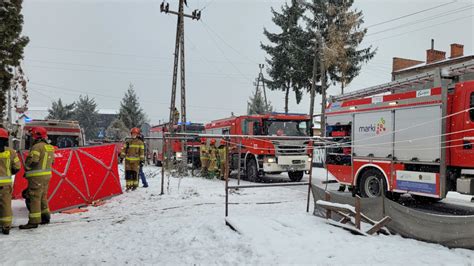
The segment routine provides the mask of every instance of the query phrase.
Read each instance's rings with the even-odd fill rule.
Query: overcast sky
[[[25,51],[25,68],[30,81],[30,107],[49,107],[52,101],[60,97],[67,103],[75,101],[80,94],[94,97],[100,109],[118,109],[120,101],[129,84],[134,84],[142,106],[153,124],[168,118],[171,89],[173,56],[177,16],[160,13],[160,0],[25,0],[23,10],[25,19],[24,32],[31,40]],[[271,31],[276,30],[271,21],[270,7],[279,9],[285,1],[243,0],[188,0],[189,7],[184,9],[189,14],[195,9],[202,9],[202,21],[185,20],[186,78],[188,120],[195,122],[204,122],[229,116],[233,112],[237,114],[245,114],[248,98],[254,90],[253,82],[258,74],[258,63],[264,63],[265,54],[260,48],[260,41],[267,42],[262,33],[265,26]],[[363,0],[355,2],[354,7],[364,12],[365,25],[370,29],[362,47],[372,45],[378,48],[375,58],[363,68],[362,72],[347,89],[354,90],[390,81],[392,56],[424,60],[431,38],[435,39],[435,49],[446,50],[449,57],[449,43],[464,43],[465,54],[473,54],[474,38],[474,0],[442,1],[416,0]],[[290,100],[290,112],[308,113],[310,98],[306,95],[301,104],[297,106],[293,94]],[[284,111],[284,92],[268,92],[270,100],[277,111]],[[371,26],[395,18],[440,5],[447,4],[431,10],[379,25]],[[169,0],[170,9],[176,9],[178,0]],[[337,94],[338,88],[332,88],[328,94]]]

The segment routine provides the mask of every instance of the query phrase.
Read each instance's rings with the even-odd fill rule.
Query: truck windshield
[[[271,136],[308,136],[308,121],[298,121],[280,120],[272,121],[268,120],[270,121],[265,121],[265,129],[267,134]]]
[[[74,147],[78,147],[79,145],[79,137],[77,136],[54,135],[53,135],[48,135],[48,139],[50,140],[51,145],[56,146],[59,148],[65,148]]]
[[[186,132],[189,133],[202,133],[204,130],[204,126],[202,125],[187,125],[186,128]],[[182,126],[179,126],[177,131],[180,132],[182,132]]]

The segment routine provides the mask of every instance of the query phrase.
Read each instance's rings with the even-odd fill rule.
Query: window
[[[468,106],[472,109],[469,110],[470,120],[473,121],[474,121],[474,109],[471,108],[474,108],[474,92],[470,94],[470,106]]]
[[[280,120],[275,120],[271,121],[266,121],[265,123],[267,134],[271,136],[307,136],[309,131],[308,121],[300,121]]]
[[[242,121],[242,134],[245,135],[260,135],[261,133],[261,128],[259,125],[259,124],[258,120],[251,119],[247,119]]]

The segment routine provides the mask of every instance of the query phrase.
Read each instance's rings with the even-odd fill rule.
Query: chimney
[[[436,50],[434,48],[434,39],[431,39],[431,49],[427,50],[426,53],[426,64],[428,64],[443,60],[445,59],[445,54],[447,53],[442,51]]]
[[[450,45],[451,49],[450,58],[455,58],[460,57],[464,55],[463,53],[463,49],[464,45],[454,43]]]
[[[428,64],[443,60],[445,59],[445,56],[446,52],[432,49],[428,50],[427,49],[426,63]]]
[[[423,61],[421,61],[409,59],[394,57],[392,61],[392,73],[413,66],[423,63]]]

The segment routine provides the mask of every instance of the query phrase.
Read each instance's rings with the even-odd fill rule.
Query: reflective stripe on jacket
[[[54,146],[50,145],[43,141],[41,141],[34,144],[31,149],[26,159],[25,164],[26,169],[25,176],[26,178],[32,177],[47,176],[51,176],[52,172],[52,165],[54,162]]]
[[[0,186],[9,185],[11,185],[13,180],[12,179],[12,172],[15,171],[19,171],[21,167],[20,160],[16,152],[13,150],[9,148],[5,148],[5,151],[0,153]]]

